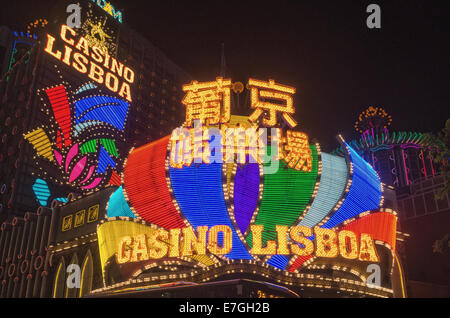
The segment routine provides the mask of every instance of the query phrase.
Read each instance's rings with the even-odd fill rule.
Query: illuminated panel
[[[320,177],[320,184],[317,193],[311,206],[299,224],[300,225],[312,228],[322,220],[335,206],[342,197],[347,181],[347,165],[344,158],[325,153],[321,153],[322,163],[322,173]]]
[[[281,161],[279,162],[280,166],[276,173],[264,175],[264,186],[263,197],[258,215],[255,220],[254,224],[260,225],[264,225],[264,231],[262,234],[262,243],[264,247],[267,240],[276,240],[276,236],[275,225],[281,225],[292,226],[296,223],[310,201],[316,182],[318,171],[318,158],[316,145],[311,145],[312,154],[313,160],[311,172],[298,171],[287,167],[285,163]],[[252,247],[252,236],[250,232],[246,239],[248,244]]]
[[[50,198],[51,194],[47,184],[43,179],[36,179],[36,180],[32,187],[33,191],[35,194],[41,206],[47,206],[48,200]]]
[[[273,255],[267,262],[267,264],[271,265],[279,269],[284,270],[288,264],[289,262],[289,257],[288,257],[284,255]]]
[[[161,139],[131,151],[124,168],[124,194],[131,208],[135,215],[139,216],[148,222],[162,227],[168,229],[185,227],[185,223],[174,205],[167,185],[165,165],[166,153],[170,136]]]
[[[95,89],[97,88],[97,85],[91,82],[88,83],[83,85],[78,89],[76,90],[75,95],[76,95],[88,90]]]
[[[92,139],[83,144],[80,148],[80,152],[83,154],[90,153],[94,153],[96,152],[97,144],[97,139]]]
[[[25,135],[25,137],[33,146],[39,155],[46,158],[51,161],[54,161],[51,142],[48,136],[42,128],[39,128]]]
[[[255,163],[250,163],[244,166],[238,165],[234,181],[234,214],[236,222],[242,234],[244,233],[249,225],[254,212],[257,207],[259,192],[260,176],[259,165]]]
[[[314,256],[310,255],[304,255],[306,256],[301,256],[295,259],[295,261],[291,265],[288,270],[289,272],[293,272],[296,270],[303,264],[307,261],[311,259]]]
[[[65,146],[69,146],[71,143],[71,115],[69,103],[65,86],[61,85],[59,86],[48,89],[45,91],[48,97],[56,120],[61,129],[64,139]]]
[[[363,159],[346,143],[345,144],[348,149],[352,165],[353,174],[351,186],[345,200],[337,211],[325,223],[322,227],[325,228],[332,228],[346,220],[355,216],[360,213],[379,208],[382,193],[380,180],[374,169]]]
[[[80,123],[74,126],[74,135],[75,137],[79,135],[83,130],[91,126],[95,126],[101,124],[103,124],[103,122],[99,121],[90,121],[86,122]]]
[[[104,173],[105,173],[108,167],[109,166],[111,166],[113,168],[115,168],[116,164],[114,160],[113,160],[105,149],[101,145],[100,149],[98,161],[97,173],[103,174]]]
[[[355,233],[359,239],[361,233],[366,233],[370,234],[373,239],[385,242],[390,245],[395,254],[396,235],[397,229],[397,218],[395,214],[387,212],[377,212],[367,215],[363,216],[344,225],[340,230],[347,230],[351,231]]]
[[[100,142],[104,147],[107,152],[111,155],[115,157],[119,157],[119,156],[116,145],[115,146],[115,141],[111,139],[100,138]]]
[[[106,96],[92,96],[81,99],[75,102],[75,106],[76,124],[90,120],[99,120],[112,125],[120,130],[123,130],[128,110],[129,103],[117,98]]]
[[[124,196],[122,186],[120,186],[111,196],[108,203],[107,212],[107,217],[115,217],[122,216],[134,218],[136,217],[129,207]]]
[[[169,168],[171,184],[176,199],[184,216],[194,228],[206,225],[210,227],[217,225],[224,225],[229,226],[232,230],[232,251],[224,256],[233,259],[253,259],[239,238],[229,216],[224,197],[222,179],[222,163],[217,163],[205,164],[203,163],[198,165],[194,164],[189,167],[177,168]],[[222,244],[222,239],[219,239],[219,244]]]

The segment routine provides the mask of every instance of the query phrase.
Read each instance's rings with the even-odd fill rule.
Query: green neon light
[[[104,147],[109,154],[116,157],[120,157],[119,156],[114,140],[110,139],[105,139],[101,138],[100,141],[100,142]]]
[[[264,186],[263,197],[258,215],[255,220],[254,224],[259,225],[264,225],[264,231],[262,234],[262,243],[264,247],[268,240],[276,240],[275,225],[282,225],[291,226],[298,223],[299,218],[304,211],[312,196],[318,173],[318,155],[316,145],[311,145],[312,155],[313,160],[311,172],[298,171],[287,167],[284,161],[280,160],[280,167],[276,173],[264,175]],[[246,239],[249,246],[252,247],[252,236],[250,232]],[[268,163],[263,166],[268,166]]]
[[[91,153],[95,153],[96,151],[97,143],[97,139],[93,139],[83,144],[80,148],[80,150],[82,154]]]

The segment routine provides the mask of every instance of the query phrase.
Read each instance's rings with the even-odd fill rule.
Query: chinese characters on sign
[[[271,80],[267,82],[250,79],[247,85],[251,93],[251,107],[255,111],[247,118],[251,127],[245,128],[241,126],[230,127],[231,110],[231,92],[233,85],[231,79],[225,79],[218,77],[216,81],[199,83],[195,81],[183,86],[183,90],[186,94],[182,102],[186,107],[186,120],[184,126],[174,130],[171,137],[170,165],[175,168],[189,166],[193,163],[202,163],[220,162],[245,164],[249,162],[262,164],[276,160],[283,159],[289,167],[306,172],[310,172],[312,168],[312,159],[308,136],[304,133],[288,130],[284,138],[281,126],[285,124],[291,129],[295,127],[297,123],[292,116],[295,112],[292,95],[295,94],[295,88],[278,84]],[[267,149],[271,147],[270,156],[267,155]]]
[[[219,77],[213,82],[207,82],[201,83],[194,81],[190,84],[183,86],[183,91],[187,93],[182,102],[186,107],[186,126],[192,126],[194,120],[198,120],[203,124],[208,124],[212,125],[222,123],[227,123],[230,119],[230,109],[231,101],[230,97],[231,93],[231,79],[224,79]]]

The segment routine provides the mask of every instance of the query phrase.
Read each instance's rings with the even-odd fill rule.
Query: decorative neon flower
[[[80,87],[73,93],[72,102],[64,84],[45,89],[44,91],[50,103],[49,109],[42,109],[49,114],[53,113],[54,122],[50,121],[49,125],[35,129],[25,134],[25,138],[32,144],[39,157],[51,162],[53,166],[46,164],[40,164],[39,166],[44,175],[48,175],[56,166],[59,173],[47,177],[52,182],[69,185],[76,189],[91,190],[109,182],[116,185],[120,185],[120,178],[116,172],[119,162],[119,154],[116,144],[117,136],[122,137],[130,103],[111,96],[99,94],[96,85],[91,82]]]

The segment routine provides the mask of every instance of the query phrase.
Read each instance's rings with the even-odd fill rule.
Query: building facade
[[[362,135],[359,139],[349,142],[360,155],[372,165],[379,175],[382,181],[392,189],[392,196],[388,199],[387,206],[395,209],[399,214],[399,228],[404,236],[405,241],[401,254],[408,280],[408,290],[410,297],[450,297],[450,285],[448,279],[450,273],[448,247],[448,238],[450,231],[448,227],[449,209],[449,199],[447,194],[440,200],[437,195],[439,191],[444,185],[444,177],[441,173],[441,167],[447,162],[436,162],[430,152],[430,143],[422,133],[416,132],[399,132],[389,129],[392,120],[385,110],[379,107],[369,107],[359,115],[358,119],[355,123],[355,129]],[[338,148],[335,153],[339,154],[342,149]]]
[[[74,165],[82,153],[87,156],[86,165],[95,165],[97,169],[86,183],[90,183],[90,190],[100,189],[109,184],[118,184],[121,163],[131,147],[140,145],[170,132],[170,125],[182,123],[180,99],[182,95],[181,84],[189,81],[189,76],[152,44],[118,19],[114,12],[93,1],[82,1],[80,25],[69,29],[75,33],[77,42],[85,53],[78,39],[83,38],[90,47],[96,46],[107,52],[115,62],[117,77],[123,76],[123,69],[133,75],[133,82],[121,97],[119,89],[109,90],[104,79],[78,70],[84,66],[71,56],[71,61],[56,58],[55,52],[64,52],[64,43],[59,37],[62,25],[68,22],[66,8],[71,1],[62,1],[52,13],[51,23],[35,21],[26,32],[14,32],[3,26],[1,34],[3,62],[3,74],[0,84],[1,103],[0,108],[1,134],[0,215],[2,221],[34,211],[41,205],[49,207],[54,198],[64,202],[69,192],[85,193],[65,175],[73,172],[72,166],[62,171],[58,160],[65,160],[68,151],[77,145],[78,153],[72,160]],[[122,109],[112,111],[105,103],[122,105]],[[115,86],[115,76],[111,70],[108,86]],[[77,55],[77,60],[83,62],[86,57],[91,59],[84,67],[90,66],[93,58]],[[103,180],[94,187],[91,181],[97,176]],[[77,180],[87,176],[83,170]],[[124,98],[126,92],[130,95],[130,100]],[[50,154],[56,151],[57,160]],[[47,50],[49,45],[53,45],[52,50]],[[58,99],[64,95],[64,102]],[[103,109],[94,109],[103,105]]]

